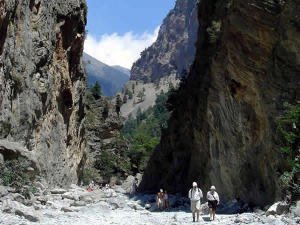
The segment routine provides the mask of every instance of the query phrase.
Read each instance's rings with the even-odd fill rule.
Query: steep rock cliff
[[[51,185],[64,185],[76,182],[80,171],[79,166],[81,162],[85,145],[84,132],[82,124],[84,114],[83,95],[85,91],[86,80],[81,61],[85,31],[87,7],[84,0],[69,0],[65,1],[59,0],[27,0],[23,1],[13,0],[0,1],[0,130],[0,138],[13,142],[18,142],[33,154],[39,163],[42,173]]]
[[[94,171],[90,168],[95,168],[98,175],[94,176],[95,181],[108,183],[109,182],[116,182],[116,180],[125,179],[127,175],[131,173],[131,168],[130,161],[126,153],[128,152],[129,146],[128,142],[124,140],[120,133],[123,126],[123,118],[117,115],[115,103],[111,100],[103,96],[97,100],[92,99],[87,101],[86,115],[86,132],[87,146],[85,172],[90,173],[88,170]],[[87,174],[89,180],[89,175],[94,175],[92,174]]]
[[[141,58],[132,65],[130,80],[137,80],[147,82],[153,82],[163,77],[173,74],[180,76],[184,70],[188,71],[194,59],[196,50],[195,46],[197,35],[198,22],[197,19],[197,4],[198,0],[177,0],[175,7],[164,20],[160,28],[157,40],[153,45],[141,53]]]
[[[163,132],[161,142],[151,159],[141,185],[141,190],[156,191],[161,187],[166,188],[172,192],[180,192],[185,195],[194,180],[198,181],[202,189],[207,191],[212,184],[216,186],[221,198],[226,200],[236,198],[258,205],[265,205],[275,200],[281,194],[278,185],[278,175],[281,171],[280,158],[278,151],[275,119],[282,113],[284,101],[294,103],[300,100],[300,90],[299,86],[300,76],[300,21],[299,16],[300,0],[285,1],[257,0],[202,0],[199,6],[198,19],[200,23],[199,27],[196,58],[188,78],[176,94],[169,101],[174,106],[168,129]]]

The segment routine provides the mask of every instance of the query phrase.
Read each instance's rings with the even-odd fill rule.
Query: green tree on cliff
[[[119,116],[121,105],[122,107],[122,101],[120,95],[117,95],[116,100],[116,111]]]
[[[102,93],[101,92],[101,87],[99,83],[98,82],[97,80],[95,84],[93,87],[92,86],[90,90],[95,99],[99,99]]]

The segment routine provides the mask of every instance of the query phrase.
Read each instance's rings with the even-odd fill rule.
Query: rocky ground
[[[90,192],[73,184],[69,190],[60,189],[44,190],[42,195],[38,196],[32,196],[31,200],[26,200],[20,195],[16,193],[11,189],[0,188],[0,194],[1,198],[0,207],[0,224],[7,225],[31,225],[35,224],[48,225],[83,225],[116,224],[124,224],[164,225],[169,224],[176,225],[191,224],[191,215],[187,199],[174,196],[170,196],[170,203],[173,208],[169,211],[160,211],[155,208],[155,195],[145,195],[139,194],[134,196],[128,195],[122,187],[118,186],[114,188],[105,190],[97,190]],[[207,204],[202,204],[201,217],[198,224],[213,224],[217,225],[242,224],[249,224],[253,225],[268,224],[282,225],[287,224],[300,224],[300,219],[291,214],[280,215],[276,215],[276,206],[274,212],[266,213],[257,209],[256,213],[230,214],[218,214],[215,221],[210,222],[207,213]]]

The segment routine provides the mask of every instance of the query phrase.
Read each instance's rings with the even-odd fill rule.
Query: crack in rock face
[[[85,138],[82,124],[84,116],[84,103],[83,99],[85,91],[86,79],[81,61],[85,34],[87,8],[84,0],[53,1],[42,1],[38,0],[22,1],[9,0],[0,3],[0,88],[0,138],[5,138],[12,142],[17,142],[33,154],[38,161],[42,173],[51,185],[65,185],[77,182],[79,169],[85,147]]]

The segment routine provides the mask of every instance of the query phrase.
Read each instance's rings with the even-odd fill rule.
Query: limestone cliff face
[[[196,50],[195,46],[197,35],[198,22],[197,19],[197,4],[198,0],[177,0],[175,7],[164,20],[160,28],[157,40],[153,45],[141,53],[141,58],[133,64],[131,71],[131,80],[137,80],[147,82],[154,82],[161,78],[173,74],[180,76],[184,70],[188,71],[194,59]]]
[[[65,1],[59,0],[27,0],[23,1],[11,0],[0,1],[0,129],[0,138],[19,143],[34,154],[39,163],[40,167],[48,182],[53,185],[59,184],[64,185],[77,181],[77,175],[85,146],[84,131],[82,124],[84,116],[83,95],[85,91],[86,80],[81,61],[85,31],[87,7],[84,0],[69,0]]]
[[[202,0],[199,6],[199,28],[196,58],[187,81],[182,85],[177,94],[169,100],[173,105],[173,110],[168,129],[163,133],[160,145],[156,150],[148,166],[141,185],[142,190],[157,191],[161,186],[173,192],[180,192],[186,195],[188,189],[194,180],[198,181],[202,189],[207,191],[210,185],[214,184],[223,200],[237,198],[259,205],[263,205],[271,202],[279,196],[278,181],[278,171],[280,174],[280,158],[277,144],[275,118],[282,113],[284,102],[295,102],[300,100],[300,89],[299,85],[300,75],[300,20],[299,15],[300,1],[296,0],[286,1],[254,0]]]
[[[129,143],[120,135],[123,124],[123,119],[116,112],[116,108],[114,102],[108,98],[102,96],[99,100],[88,101],[86,112],[86,131],[87,147],[85,168],[95,168],[99,176],[94,177],[95,181],[108,183],[109,182],[115,183],[115,182],[126,178],[131,172],[130,160],[126,154],[129,149]]]

